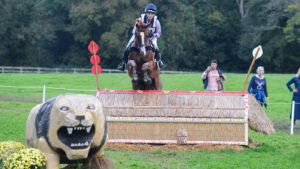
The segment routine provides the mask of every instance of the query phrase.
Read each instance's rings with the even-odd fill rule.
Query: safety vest
[[[153,21],[152,19],[151,23],[147,29],[152,32],[155,33],[156,28],[156,24],[155,24],[157,20],[157,16],[154,16]],[[141,18],[143,22],[143,23],[147,24],[147,19],[146,14],[141,14]]]

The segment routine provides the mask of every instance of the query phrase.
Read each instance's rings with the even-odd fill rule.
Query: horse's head
[[[150,24],[146,24],[141,21],[140,19],[136,19],[136,20],[135,24],[137,29],[136,28],[136,32],[146,32],[146,31]]]
[[[136,19],[135,26],[136,24],[135,36],[135,40],[137,48],[138,47],[142,50],[144,50],[145,47],[150,46],[152,45],[150,43],[148,37],[149,32],[147,28],[151,25],[150,24],[146,24],[141,21],[142,20]],[[145,53],[145,51],[140,52],[143,53]]]

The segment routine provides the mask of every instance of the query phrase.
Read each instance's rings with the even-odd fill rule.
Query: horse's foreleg
[[[155,84],[156,90],[161,90],[162,89],[162,85],[161,81],[160,76],[159,76],[155,78]]]
[[[130,71],[131,69],[131,76],[133,81],[138,81],[138,77],[136,68],[137,66],[135,61],[133,60],[129,60],[128,63],[128,67]]]
[[[152,79],[150,78],[148,74],[148,70],[151,70],[151,66],[149,62],[147,62],[143,64],[142,67],[142,68],[144,79],[143,79],[145,83],[147,83],[149,86],[152,82]]]

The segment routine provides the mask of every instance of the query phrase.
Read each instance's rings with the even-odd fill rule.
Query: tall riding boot
[[[159,50],[160,49],[155,49],[155,58],[157,62],[159,67],[162,68],[166,67],[165,66],[161,59],[161,54]]]
[[[129,47],[127,47],[124,52],[122,62],[118,65],[117,69],[122,70],[120,71],[125,71],[127,65],[129,53]]]

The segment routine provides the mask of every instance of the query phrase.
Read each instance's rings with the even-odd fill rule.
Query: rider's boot
[[[144,73],[144,82],[148,84],[149,86],[152,82],[152,80],[149,76],[146,70]]]
[[[166,67],[161,59],[161,54],[159,50],[160,49],[155,49],[155,58],[159,67],[161,68],[165,68]]]
[[[117,69],[122,71],[126,71],[125,70],[127,66],[127,64],[129,53],[129,48],[127,47],[124,52],[122,62],[118,65]]]

